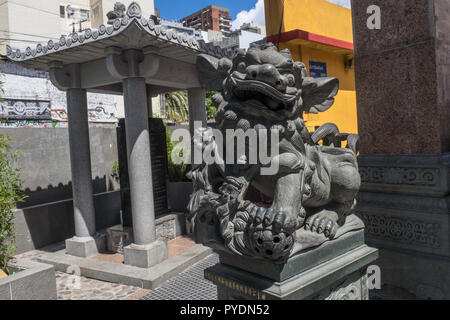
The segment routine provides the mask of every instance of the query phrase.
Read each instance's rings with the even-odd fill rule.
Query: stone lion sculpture
[[[216,150],[217,146],[210,129],[199,129],[193,143],[203,151],[209,148],[214,156],[222,160],[212,164],[203,164],[196,167],[187,175],[194,183],[194,192],[188,206],[197,241],[215,247],[240,255],[281,262],[304,249],[338,237],[351,230],[363,227],[362,222],[355,216],[351,214],[356,202],[355,198],[361,184],[356,156],[358,151],[358,136],[349,134],[342,134],[334,124],[325,124],[311,135],[306,127],[303,118],[303,112],[316,113],[325,111],[333,105],[339,84],[336,78],[309,78],[304,63],[294,61],[288,49],[278,52],[274,45],[267,44],[262,46],[253,46],[247,51],[241,50],[236,53],[232,61],[226,58],[218,59],[204,54],[198,55],[197,66],[200,80],[208,89],[221,91],[212,98],[218,110],[215,117],[217,129],[225,135],[228,129],[247,131],[252,130],[278,133],[278,154],[271,156],[269,163],[250,163],[248,151],[252,147],[246,142],[246,153],[234,162],[228,164]],[[269,208],[259,206],[251,199],[250,186],[273,199]],[[275,174],[263,175],[261,170],[275,163],[279,169]],[[347,142],[345,148],[341,147],[343,141]],[[268,141],[267,148],[271,147],[272,142]]]
[[[108,12],[107,15],[108,20],[108,24],[113,24],[115,19],[122,18],[125,16],[126,8],[126,7],[123,3],[119,2],[115,2],[113,10]]]

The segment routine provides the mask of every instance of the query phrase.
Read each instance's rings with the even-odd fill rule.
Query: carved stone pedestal
[[[380,248],[380,258],[377,263],[381,269],[381,289],[391,287],[403,289],[421,299],[450,299],[450,289],[448,285],[450,279],[450,214],[450,153],[436,155],[364,155],[359,157],[359,165],[362,181],[362,186],[358,198],[357,213],[365,223],[367,244]]]
[[[369,247],[364,244],[363,230],[359,230],[348,234],[338,239],[325,243],[319,247],[299,254],[291,258],[285,264],[276,264],[266,261],[255,261],[244,257],[232,255],[225,252],[219,252],[221,263],[205,270],[205,278],[214,282],[218,290],[218,296],[220,300],[300,300],[323,299],[337,300],[341,299],[358,300],[368,300],[368,293],[366,271],[369,265],[378,258],[378,250]]]

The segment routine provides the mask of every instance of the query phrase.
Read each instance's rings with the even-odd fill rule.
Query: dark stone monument
[[[387,1],[358,0],[352,2],[355,43],[355,68],[359,132],[361,137],[361,152],[359,162],[362,185],[358,198],[357,212],[366,224],[366,237],[369,244],[380,248],[380,259],[376,262],[381,268],[382,289],[389,294],[394,291],[403,295],[412,294],[419,298],[450,298],[449,196],[450,188],[450,107],[450,35],[449,31],[450,11],[450,2],[445,0],[409,0]],[[368,29],[367,24],[367,8],[374,4],[379,5],[381,16],[381,29]]]
[[[189,175],[194,184],[194,191],[189,204],[190,217],[193,223],[196,241],[218,250],[221,263],[206,270],[205,277],[216,283],[220,299],[368,299],[366,268],[377,256],[377,250],[364,245],[364,223],[353,213],[361,181],[356,156],[359,147],[357,135],[340,133],[334,124],[325,124],[313,134],[308,133],[303,120],[303,112],[324,112],[332,106],[339,87],[337,78],[307,78],[306,66],[300,62],[294,62],[288,49],[278,52],[273,44],[261,46],[253,46],[247,51],[238,51],[232,61],[226,58],[219,60],[207,55],[199,55],[196,61],[200,79],[206,88],[221,92],[212,98],[217,107],[216,122],[218,131],[200,128],[194,136],[194,146],[214,159],[193,168]],[[269,208],[262,207],[251,198],[250,186],[273,199]],[[228,140],[224,151],[218,141],[219,132],[224,142],[231,130],[245,139],[231,146]],[[270,155],[267,161],[262,161],[261,154]],[[238,150],[232,159],[228,157],[232,150]],[[341,142],[346,142],[346,148],[341,147]],[[244,144],[246,150],[238,152]],[[279,153],[272,153],[276,147]]]
[[[155,216],[157,217],[162,215],[168,213],[167,188],[167,160],[166,129],[162,119],[154,118],[149,118],[149,122],[152,170],[154,196]],[[118,153],[119,165],[120,187],[123,222],[123,226],[132,227],[131,205],[129,181],[128,174],[128,166],[126,146],[125,124],[124,119],[120,119],[117,129]]]

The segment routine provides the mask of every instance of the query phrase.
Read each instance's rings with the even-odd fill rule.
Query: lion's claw
[[[287,218],[287,215],[283,212],[277,212],[273,220],[272,228],[274,233],[280,233],[282,229],[286,229],[284,227],[284,224]]]
[[[262,207],[258,207],[258,210],[257,208],[255,217],[254,221],[254,224],[257,225],[261,224],[263,220],[266,210],[266,209]]]
[[[333,239],[339,227],[334,215],[330,214],[326,212],[321,212],[323,213],[318,213],[309,217],[305,224],[305,230],[313,232],[322,233],[328,238]]]

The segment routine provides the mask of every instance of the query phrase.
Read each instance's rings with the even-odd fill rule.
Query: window
[[[89,21],[90,17],[90,11],[88,10],[81,9],[80,12],[81,17],[86,20]]]
[[[77,20],[89,21],[90,17],[90,12],[89,10],[81,9],[70,6],[70,7],[67,8],[67,14],[68,18],[74,19]]]
[[[60,16],[61,18],[65,18],[65,7],[61,5],[60,8]]]

